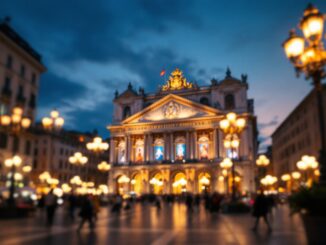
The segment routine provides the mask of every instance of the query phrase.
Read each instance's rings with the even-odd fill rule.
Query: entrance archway
[[[184,173],[180,172],[174,175],[172,186],[173,188],[173,194],[181,194],[187,191],[186,187],[187,183],[186,176]]]
[[[142,179],[140,174],[138,173],[134,175],[130,182],[131,186],[131,190],[134,194],[139,195],[141,195],[142,191]]]
[[[206,172],[203,172],[198,175],[198,192],[201,193],[209,193],[211,190],[211,176],[210,174]]]
[[[128,193],[129,189],[130,178],[125,175],[122,175],[118,176],[116,180],[116,184],[117,190],[116,189],[117,194],[123,195]]]
[[[149,182],[151,187],[151,192],[155,194],[162,194],[163,192],[163,177],[161,173],[160,172],[156,173],[153,177],[154,178],[151,178]]]

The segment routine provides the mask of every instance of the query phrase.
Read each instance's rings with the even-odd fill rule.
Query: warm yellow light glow
[[[223,130],[229,127],[230,125],[229,121],[226,119],[224,119],[220,121],[220,126],[222,130],[223,128]]]
[[[307,163],[303,161],[299,161],[298,163],[297,161],[297,167],[301,170],[306,170],[308,167]]]
[[[111,165],[106,162],[107,161],[103,161],[99,164],[97,165],[99,166],[97,166],[100,171],[109,171],[111,169]]]
[[[44,117],[42,120],[42,125],[46,128],[52,125],[52,120],[48,117]]]
[[[233,165],[233,163],[230,158],[224,158],[222,162],[220,164],[221,168],[226,169],[228,169],[232,167]]]
[[[245,127],[246,123],[246,120],[244,118],[240,118],[236,120],[236,125],[241,128]]]
[[[265,167],[269,165],[270,164],[270,160],[264,155],[260,155],[258,159],[256,161],[256,165],[259,167]]]
[[[88,159],[85,155],[84,157],[81,152],[77,152],[75,153],[74,154],[74,155],[69,157],[69,159],[68,159],[71,164],[79,164],[83,165],[87,163],[88,161]]]
[[[39,179],[43,182],[50,178],[51,178],[51,176],[49,172],[46,171],[44,172],[39,175]]]
[[[318,9],[311,5],[310,4],[306,10],[305,10],[303,19],[302,19],[300,23],[300,27],[302,30],[304,34],[304,36],[312,41],[318,41],[321,39],[323,31],[324,19],[323,15],[320,13]]]
[[[240,141],[236,139],[231,141],[231,146],[234,148],[238,148],[240,143]]]
[[[54,122],[55,126],[58,126],[56,127],[61,128],[64,124],[64,119],[61,117],[57,117],[59,118],[56,118]]]
[[[23,109],[20,107],[14,107],[13,110],[13,114],[17,115],[22,116],[23,112]]]
[[[61,190],[62,189],[64,193],[68,193],[71,192],[72,189],[69,184],[65,183],[64,182],[61,186]]]
[[[291,176],[292,174],[292,178],[296,179],[296,180],[300,178],[301,177],[301,173],[296,171],[294,172],[292,172]]]
[[[224,181],[224,176],[219,176],[218,180],[221,182]]]
[[[54,110],[50,112],[50,116],[54,119],[59,117],[59,112],[56,110]]]
[[[11,121],[11,117],[8,115],[1,115],[0,118],[0,124],[4,126],[6,126],[10,125]]]
[[[21,123],[22,127],[26,129],[30,127],[31,123],[31,119],[30,119],[26,117],[22,119]]]
[[[289,174],[285,174],[281,176],[281,180],[287,182],[285,181],[289,181],[291,178],[291,176]]]
[[[304,40],[303,38],[296,35],[294,31],[292,31],[290,32],[290,36],[283,44],[283,45],[286,55],[289,59],[299,57],[304,51]]]
[[[129,183],[130,182],[130,178],[126,177],[128,176],[123,175],[118,179],[118,183],[122,184]]]
[[[59,197],[62,197],[63,195],[63,190],[60,188],[56,188],[53,190],[53,194]]]
[[[267,175],[263,178],[262,178],[260,182],[262,182],[260,183],[266,186],[270,185],[274,185],[278,180],[277,177],[271,175]]]
[[[237,116],[234,112],[231,112],[226,115],[227,120],[231,121],[229,122],[234,122],[236,120]]]
[[[204,185],[209,185],[210,184],[210,180],[205,176],[204,176],[199,180],[199,182]]]
[[[319,176],[320,176],[320,171],[321,170],[317,169],[315,170],[314,171],[314,175]]]
[[[238,176],[236,176],[234,180],[236,181],[234,182],[240,182],[241,180],[242,179]]]
[[[30,165],[27,165],[22,168],[23,172],[27,173],[31,172],[32,168]]]
[[[94,152],[99,152],[108,150],[109,146],[110,145],[106,142],[103,142],[102,138],[98,137],[95,137],[93,140],[93,142],[90,142],[86,144],[86,148],[89,150],[96,151]]]
[[[19,167],[21,165],[22,161],[22,159],[18,156],[16,155],[12,158],[6,159],[4,163],[5,163],[5,166],[9,167],[16,166],[14,167]]]
[[[222,175],[225,176],[229,175],[228,174],[228,173],[227,169],[223,169],[222,171]]]
[[[70,179],[70,183],[74,185],[81,185],[82,184],[82,180],[81,180],[80,176],[77,175],[75,176]]]
[[[12,123],[17,124],[19,124],[20,123],[22,118],[21,115],[17,114],[13,114],[11,117],[11,119]]]

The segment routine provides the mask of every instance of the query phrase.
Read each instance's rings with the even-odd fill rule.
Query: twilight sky
[[[66,128],[87,131],[97,128],[102,136],[108,136],[105,126],[111,122],[112,112],[112,100],[115,88],[122,92],[130,81],[137,88],[142,85],[146,92],[154,92],[163,81],[159,74],[163,67],[169,73],[177,67],[184,71],[185,77],[200,84],[208,84],[212,78],[222,79],[225,75],[226,66],[230,66],[233,76],[240,77],[241,73],[247,73],[249,85],[248,96],[255,99],[255,111],[258,117],[259,129],[263,147],[270,143],[270,134],[285,117],[311,89],[309,83],[302,77],[296,78],[293,68],[284,55],[281,44],[288,36],[288,31],[296,26],[309,1],[299,0],[240,0],[236,1],[224,0],[100,0],[93,1],[79,0],[59,0],[53,1],[35,0],[31,1],[21,0],[6,0],[1,2],[0,17],[11,16],[12,20],[11,25],[41,54],[48,71],[42,76],[38,104],[38,118],[46,116],[52,108],[57,108],[65,116]],[[322,12],[326,13],[326,0],[312,1]]]

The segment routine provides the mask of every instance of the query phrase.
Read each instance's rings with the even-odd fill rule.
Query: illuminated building
[[[257,145],[256,119],[253,109],[253,100],[247,98],[248,83],[246,75],[242,75],[240,80],[231,76],[231,70],[227,70],[225,78],[220,81],[213,79],[209,86],[199,86],[195,83],[188,82],[180,70],[176,69],[171,75],[166,83],[155,93],[146,93],[141,87],[137,93],[129,83],[127,90],[120,94],[116,92],[114,101],[113,123],[107,127],[111,134],[110,145],[110,155],[111,171],[109,177],[110,192],[125,194],[135,192],[136,194],[155,193],[165,194],[170,193],[178,194],[184,192],[199,193],[203,191],[214,192],[212,191],[226,192],[223,181],[218,181],[223,172],[219,166],[224,157],[230,157],[231,152],[226,150],[223,145],[223,134],[219,128],[219,122],[224,118],[225,114],[232,111],[246,118],[247,124],[240,138],[240,146],[234,154],[238,186],[238,191],[245,192],[252,192],[255,188],[254,173]]]

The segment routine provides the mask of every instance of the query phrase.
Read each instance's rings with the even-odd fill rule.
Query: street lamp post
[[[261,171],[259,170],[263,170],[263,175],[266,175],[266,167],[269,166],[270,162],[270,161],[265,155],[261,155],[257,158],[256,163],[256,164],[258,168],[258,178],[262,177],[261,176]]]
[[[306,184],[307,182],[309,183],[309,174],[310,170],[315,170],[317,169],[319,164],[318,163],[315,158],[316,157],[304,155],[301,159],[301,160],[297,162],[297,168],[304,173],[304,177],[303,180]],[[309,184],[307,185],[309,186]]]
[[[9,194],[8,204],[13,205],[15,204],[14,198],[15,188],[15,178],[16,168],[20,166],[22,162],[22,159],[18,156],[16,155],[13,157],[5,160],[5,166],[11,169],[10,183]]]
[[[100,159],[100,154],[109,149],[109,145],[107,142],[103,142],[102,138],[97,136],[98,137],[94,137],[92,142],[88,142],[86,145],[86,148],[90,151],[94,152],[96,157],[99,159]],[[102,172],[108,172],[108,170],[112,167],[109,165],[104,161],[103,161],[98,165],[98,169]]]
[[[242,132],[246,125],[246,120],[243,118],[238,118],[236,114],[233,112],[231,112],[226,115],[226,118],[220,121],[220,128],[223,132],[225,136],[224,143],[224,147],[227,149],[231,149],[232,160],[235,160],[235,154],[240,144],[240,136]],[[235,165],[233,162],[232,167],[232,201],[235,201],[236,197],[235,173]]]
[[[326,146],[324,117],[323,92],[322,79],[325,78],[325,72],[324,67],[326,63],[326,53],[324,49],[323,37],[324,17],[322,13],[320,13],[318,9],[311,4],[309,4],[305,11],[301,20],[299,26],[303,33],[304,37],[299,36],[295,34],[295,30],[292,30],[288,39],[283,44],[286,55],[295,67],[297,74],[304,73],[306,79],[312,79],[315,92],[317,99],[319,122],[319,126],[321,141],[321,148],[319,153],[320,171],[321,172],[320,181],[321,185],[326,185]]]
[[[17,106],[13,108],[12,113],[11,115],[3,114],[5,115],[0,115],[0,127],[2,131],[2,128],[5,132],[12,133],[12,134],[15,140],[23,130],[27,130],[31,125],[31,121],[32,122],[30,118],[23,116],[24,112],[22,108]],[[20,162],[19,165],[20,165],[22,161],[20,157],[16,156],[16,152],[17,150],[15,146],[12,155],[13,153],[13,158],[11,159],[6,159],[8,160],[6,166],[11,165],[11,169],[12,173],[10,180],[9,197],[8,202],[9,206],[15,206],[14,196],[15,188],[15,183],[14,174],[18,163],[20,158]]]
[[[224,158],[222,162],[221,161],[220,166],[223,170],[222,171],[223,175],[225,178],[225,185],[226,193],[228,196],[229,192],[228,181],[229,181],[228,174],[228,170],[234,165],[231,159],[229,158]]]

